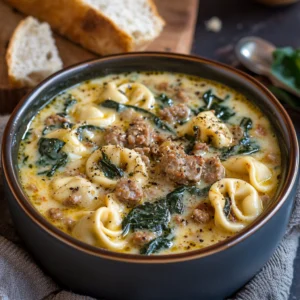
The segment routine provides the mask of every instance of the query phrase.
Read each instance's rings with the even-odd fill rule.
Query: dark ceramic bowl
[[[79,293],[107,299],[135,300],[140,299],[220,299],[231,295],[252,278],[267,261],[284,235],[293,205],[296,188],[299,156],[296,134],[289,116],[273,95],[257,81],[251,77],[228,66],[201,58],[176,54],[154,53],[135,53],[123,55],[116,55],[80,64],[57,73],[42,83],[18,105],[11,117],[3,137],[2,160],[6,190],[8,196],[11,213],[17,230],[36,259],[52,277],[65,287]],[[244,94],[260,108],[272,122],[280,143],[283,171],[278,191],[271,204],[251,225],[233,237],[212,246],[202,249],[179,254],[154,256],[132,255],[117,253],[87,245],[62,232],[46,221],[30,203],[22,189],[18,175],[17,158],[19,143],[29,121],[46,102],[59,92],[85,80],[113,73],[136,71],[162,71],[179,72],[199,76],[217,81],[227,85]]]

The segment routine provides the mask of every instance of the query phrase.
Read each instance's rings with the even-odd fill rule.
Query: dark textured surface
[[[272,8],[261,5],[250,0],[202,0],[200,3],[197,25],[192,52],[195,54],[227,63],[236,66],[238,65],[233,50],[235,43],[241,38],[245,36],[258,36],[267,39],[278,46],[287,46],[300,47],[300,36],[299,32],[300,14],[300,3],[283,7]],[[299,247],[295,264],[294,279],[289,300],[293,300],[300,299],[300,249]],[[213,16],[218,16],[222,21],[223,25],[222,30],[218,33],[208,32],[205,28],[204,22]],[[296,113],[290,114],[300,134],[300,115]]]

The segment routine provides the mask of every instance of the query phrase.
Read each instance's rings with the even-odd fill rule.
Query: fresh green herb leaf
[[[170,220],[170,212],[167,206],[166,199],[162,199],[155,202],[147,202],[132,209],[122,222],[123,234],[125,237],[129,232],[131,230],[136,230],[145,229],[161,234],[167,227]]]
[[[162,104],[162,108],[165,107],[169,107],[173,105],[173,100],[166,95],[166,94],[163,93],[161,94],[157,97],[155,98]]]
[[[107,178],[113,179],[117,177],[123,177],[124,175],[124,171],[120,168],[119,168],[110,161],[105,153],[105,152],[102,151],[102,158],[99,162],[100,167],[104,174]]]
[[[229,217],[231,210],[231,200],[229,196],[227,195],[225,198],[225,204],[223,210],[224,213],[227,218]]]
[[[300,94],[300,49],[294,49],[290,47],[286,47],[284,48],[280,48],[276,49],[273,53],[273,62],[271,67],[271,71],[274,76],[278,79],[286,84],[291,88]]]
[[[168,228],[168,229],[164,231],[164,233],[160,236],[151,241],[142,248],[141,247],[140,254],[146,255],[150,255],[154,253],[158,253],[160,251],[164,249],[168,249],[172,247],[173,246],[173,242],[174,236],[171,229]]]
[[[149,120],[150,120],[159,128],[163,130],[168,131],[173,134],[175,135],[176,134],[174,130],[161,120],[161,119],[151,112],[139,107],[131,105],[122,104],[112,100],[106,100],[100,104],[101,106],[112,109],[116,110],[118,112],[122,111],[125,109],[131,108],[138,112],[139,112],[147,116]]]
[[[85,130],[92,131],[104,131],[104,129],[100,127],[92,125],[84,125],[77,128],[77,136],[79,141],[83,141],[84,139],[83,134]]]

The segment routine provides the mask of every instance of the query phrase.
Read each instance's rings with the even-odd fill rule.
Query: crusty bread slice
[[[4,0],[25,14],[29,14],[47,22],[61,34],[67,37],[73,41],[94,52],[103,55],[138,50],[142,50],[154,39],[159,35],[163,28],[164,24],[164,20],[160,17],[152,0],[42,0]]]
[[[33,87],[50,75],[62,68],[63,65],[58,53],[51,31],[50,26],[46,23],[41,23],[32,17],[28,17],[21,21],[15,30],[9,44],[6,57],[8,68],[9,79],[13,87]]]

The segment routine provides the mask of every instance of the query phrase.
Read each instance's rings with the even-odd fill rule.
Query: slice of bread
[[[142,50],[153,40],[159,35],[162,30],[165,23],[163,19],[160,17],[152,0],[42,0],[4,0],[17,9],[26,14],[32,15],[48,23],[61,34],[67,37],[73,41],[94,52],[103,55],[138,50]]]
[[[28,17],[21,21],[15,30],[9,44],[6,56],[9,77],[12,87],[18,88],[25,87],[33,87],[50,75],[62,68],[63,65],[58,53],[51,31],[50,26],[46,23],[41,23],[32,17]]]

